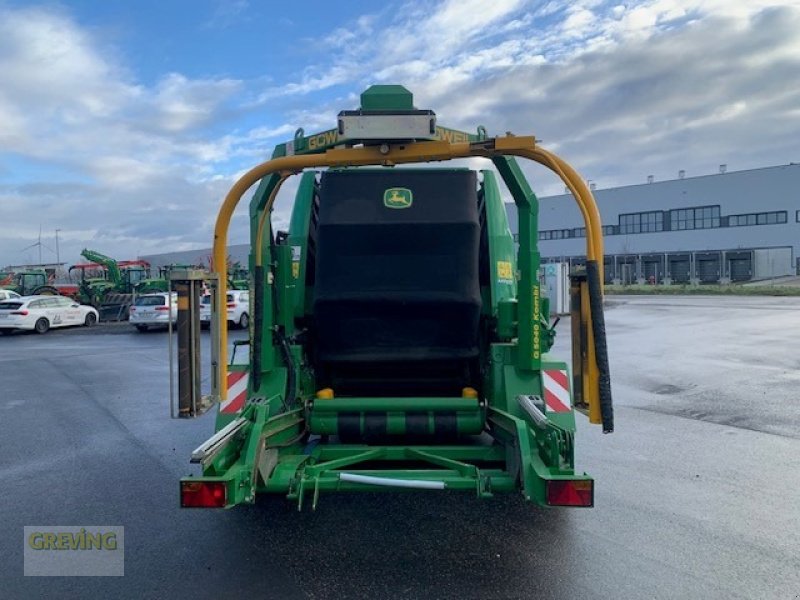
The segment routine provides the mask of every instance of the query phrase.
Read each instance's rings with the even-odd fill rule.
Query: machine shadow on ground
[[[231,527],[240,527],[258,544],[270,543],[263,538],[270,538],[302,590],[313,597],[338,591],[347,596],[360,594],[370,590],[379,597],[428,596],[494,597],[513,580],[514,595],[521,593],[518,577],[533,565],[539,565],[548,575],[537,575],[542,590],[553,590],[553,583],[567,578],[567,562],[557,558],[572,537],[572,513],[533,506],[515,495],[498,495],[491,499],[479,500],[469,493],[444,493],[426,494],[322,494],[318,510],[298,512],[296,504],[281,497],[259,498],[257,505],[235,509],[231,514]],[[308,577],[309,563],[318,576]],[[336,577],[322,576],[329,571]]]

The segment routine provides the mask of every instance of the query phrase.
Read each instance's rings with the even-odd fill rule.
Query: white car
[[[45,333],[51,328],[79,325],[92,326],[98,322],[98,313],[93,307],[82,305],[67,297],[63,296],[40,295],[38,296],[27,296],[0,301],[0,333],[9,334],[17,330],[33,330],[41,334]]]
[[[17,299],[21,298],[21,295],[11,290],[0,289],[0,301],[6,300]]]
[[[246,290],[229,290],[226,297],[227,305],[227,320],[229,324],[246,329],[249,325],[249,292]],[[202,297],[200,311],[201,326],[206,327],[210,325],[211,315],[211,295],[206,295]]]
[[[177,319],[177,293],[173,292],[172,297],[171,307],[167,306],[168,293],[155,293],[142,295],[137,297],[129,312],[129,322],[136,327],[139,332],[145,332],[151,327],[163,326],[168,327],[170,318],[175,323]]]

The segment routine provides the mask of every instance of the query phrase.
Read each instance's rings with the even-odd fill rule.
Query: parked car
[[[246,329],[249,325],[249,292],[246,290],[231,290],[227,292],[227,320],[229,325],[236,326]],[[201,326],[206,327],[210,326],[211,314],[211,295],[206,295],[202,297],[200,311]]]
[[[15,291],[11,290],[0,289],[0,301],[14,299],[18,299],[22,296]]]
[[[151,327],[168,327],[170,318],[174,324],[177,319],[177,293],[173,292],[172,295],[171,308],[168,304],[168,293],[156,293],[141,295],[137,297],[129,312],[129,322],[136,327],[139,332],[145,332]]]
[[[67,297],[61,296],[40,295],[38,296],[26,296],[0,301],[0,333],[7,335],[17,330],[33,330],[41,334],[45,333],[51,328],[79,325],[92,326],[98,322],[98,313],[93,307],[82,305]]]

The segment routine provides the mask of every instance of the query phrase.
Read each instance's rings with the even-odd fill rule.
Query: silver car
[[[152,327],[168,327],[170,318],[174,324],[177,319],[177,293],[173,292],[172,297],[171,306],[168,306],[168,293],[155,293],[142,295],[137,297],[134,303],[130,308],[129,322],[136,327],[139,332],[145,332]]]
[[[249,290],[228,290],[226,297],[226,301],[227,321],[230,326],[246,329],[249,327]],[[202,297],[200,309],[200,316],[201,326],[205,328],[209,327],[211,318],[211,298],[209,294]]]

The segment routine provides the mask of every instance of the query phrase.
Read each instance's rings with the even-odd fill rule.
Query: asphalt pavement
[[[190,451],[213,432],[212,415],[189,421],[169,420],[166,335],[160,332],[141,334],[120,325],[0,338],[0,598],[556,598],[768,598],[796,600],[800,592],[800,298],[678,297],[611,297],[606,315],[616,409],[616,432],[605,436],[579,416],[577,465],[597,479],[594,509],[538,509],[511,495],[480,501],[472,495],[443,493],[323,495],[317,512],[299,512],[282,498],[265,498],[253,506],[226,511],[178,509],[178,477],[197,471],[188,461]],[[121,525],[125,527],[125,577],[23,577],[23,525]],[[567,320],[563,320],[556,352],[569,357]]]

